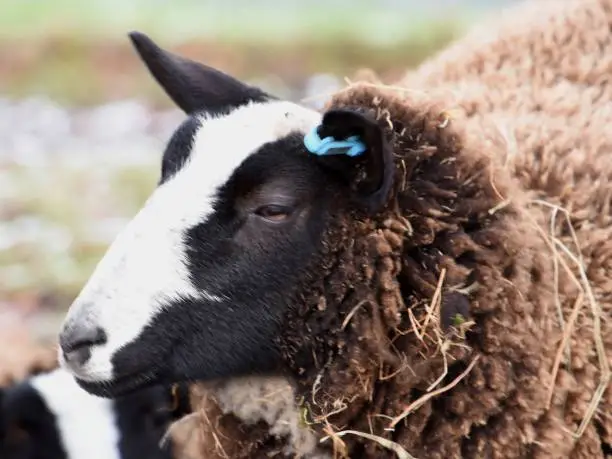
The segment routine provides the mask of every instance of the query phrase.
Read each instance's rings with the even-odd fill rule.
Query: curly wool
[[[544,337],[553,335],[546,311],[553,310],[549,255],[530,218],[521,210],[527,207],[525,195],[502,168],[503,144],[480,134],[478,140],[446,123],[440,115],[443,108],[400,99],[381,90],[355,87],[333,99],[333,107],[352,106],[378,108],[381,121],[388,118],[397,162],[396,190],[388,211],[377,219],[356,223],[350,216],[333,239],[332,259],[336,261],[304,304],[290,349],[303,349],[303,353],[290,355],[295,374],[303,374],[298,383],[305,399],[312,393],[313,402],[306,405],[314,421],[327,422],[335,429],[368,432],[393,440],[417,457],[481,457],[485,449],[510,453],[507,445],[520,445],[539,415],[533,401],[546,399],[545,369],[554,356],[554,346]],[[417,412],[388,430],[390,421],[439,382],[439,388],[447,385],[465,370],[479,356],[469,375],[451,390],[424,403]],[[442,320],[468,304],[475,326],[464,336],[443,331]],[[348,457],[395,457],[374,443],[355,439],[344,439]],[[329,303],[325,309],[315,307],[321,294]],[[440,282],[442,286],[440,305],[433,300]],[[332,331],[323,335],[319,324]],[[320,388],[314,393],[313,386],[318,379]],[[334,357],[325,366],[326,358],[330,353]]]
[[[280,398],[273,412],[307,417],[299,428],[315,433],[329,451],[356,458],[392,458],[397,454],[373,441],[351,434],[335,435],[346,430],[368,433],[393,441],[417,458],[553,458],[603,458],[612,446],[612,395],[601,370],[612,361],[612,213],[612,163],[609,159],[612,90],[609,83],[612,7],[611,0],[579,0],[529,3],[509,11],[508,16],[474,32],[405,77],[399,90],[359,83],[337,94],[327,106],[369,109],[376,113],[396,153],[396,185],[386,210],[377,219],[362,219],[357,215],[340,216],[327,237],[326,251],[310,272],[297,317],[290,318],[282,344],[289,367],[300,377],[292,386],[299,408]],[[265,430],[270,421],[255,406],[246,413],[223,401],[223,388],[215,387],[207,393],[216,400],[217,422],[233,421],[204,439],[208,443],[221,436],[255,447],[224,456],[211,451],[199,457],[264,457],[296,434]],[[582,258],[586,280],[563,250]],[[598,388],[606,389],[591,418],[588,414]],[[390,424],[412,405],[412,411],[389,429]],[[592,309],[600,308],[600,334]],[[244,391],[258,394],[256,379]],[[607,354],[598,355],[597,338]],[[564,221],[562,208],[569,212],[569,222]],[[574,438],[586,418],[581,437]],[[567,336],[567,351],[560,347]]]
[[[610,81],[612,34],[612,2],[608,0],[582,0],[578,1],[548,1],[527,3],[515,9],[492,28],[477,29],[463,40],[427,62],[417,71],[406,76],[402,84],[442,94],[466,117],[465,124],[476,130],[485,120],[501,130],[509,145],[505,166],[526,191],[532,201],[542,200],[569,213],[569,223],[560,210],[545,206],[547,231],[552,219],[555,224],[555,236],[562,245],[581,257],[593,298],[601,310],[601,331],[597,332],[587,290],[567,344],[569,361],[561,365],[556,379],[555,398],[557,402],[540,423],[539,435],[545,443],[558,444],[558,457],[601,457],[600,443],[607,446],[607,453],[612,455],[612,421],[607,413],[612,412],[612,390],[608,385],[591,423],[576,446],[570,433],[576,431],[601,383],[603,362],[598,358],[594,336],[598,335],[605,350],[608,367],[612,364],[612,326],[612,213],[610,209],[612,190],[612,138],[608,132],[612,117],[612,88]],[[566,324],[584,285],[580,288],[562,272],[555,287],[558,291],[556,308],[561,310]],[[579,273],[569,259],[565,258],[576,277]],[[558,336],[554,342],[559,348]]]
[[[227,459],[285,457],[307,457],[311,459],[331,459],[331,456],[317,446],[317,439],[314,433],[305,426],[302,412],[295,402],[295,389],[285,378],[246,377],[224,382],[193,386],[191,404],[194,410],[193,414],[176,423],[171,432],[173,440],[178,447],[176,457],[181,459],[206,458],[222,458]]]

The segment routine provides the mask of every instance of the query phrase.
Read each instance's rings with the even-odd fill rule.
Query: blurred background
[[[286,98],[318,107],[324,100],[322,96],[343,86],[360,68],[371,68],[387,82],[423,61],[465,30],[474,21],[514,1],[508,0],[148,0],[0,0],[0,332],[23,330],[40,338],[54,338],[65,311],[116,234],[143,203],[156,183],[162,147],[182,118],[136,57],[125,34],[133,29],[145,32],[163,47],[221,69]]]

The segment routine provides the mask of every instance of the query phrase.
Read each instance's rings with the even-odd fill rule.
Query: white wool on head
[[[332,459],[328,453],[320,451],[315,433],[302,423],[299,408],[295,401],[295,393],[292,386],[286,378],[278,377],[263,377],[254,376],[234,379],[215,384],[211,389],[220,408],[224,414],[232,414],[246,424],[251,425],[262,421],[270,426],[270,434],[277,437],[286,439],[286,443],[283,453],[289,457],[295,457],[307,459]]]

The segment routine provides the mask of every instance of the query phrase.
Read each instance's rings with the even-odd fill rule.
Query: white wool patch
[[[247,424],[254,424],[263,421],[270,426],[269,432],[274,436],[285,439],[286,443],[283,452],[287,457],[295,457],[307,459],[331,459],[332,456],[320,450],[317,437],[314,433],[301,423],[301,418],[299,408],[295,402],[295,395],[292,385],[283,377],[246,377],[233,379],[216,384],[211,388],[220,409],[226,414],[232,414]]]
[[[87,393],[77,385],[72,375],[60,368],[52,372],[35,376],[31,380],[31,384],[41,395],[50,411],[55,415],[63,446],[69,459],[120,459],[119,443],[120,434],[116,426],[115,414],[112,400],[95,397]]]
[[[120,348],[136,340],[143,330],[162,310],[169,300],[179,298],[201,298],[220,302],[224,293],[216,291],[213,282],[207,290],[197,291],[190,281],[183,240],[185,233],[195,225],[205,222],[212,212],[212,200],[218,190],[242,162],[264,144],[282,138],[295,131],[306,132],[320,122],[321,113],[286,101],[274,101],[243,106],[224,116],[202,118],[202,125],[196,133],[190,158],[175,175],[156,189],[138,214],[117,237],[72,305],[65,320],[65,324],[92,327],[99,326],[107,333],[108,343],[93,348],[91,358],[83,367],[69,368],[80,379],[91,382],[111,381],[114,376],[111,359]],[[60,364],[67,366],[60,351]]]

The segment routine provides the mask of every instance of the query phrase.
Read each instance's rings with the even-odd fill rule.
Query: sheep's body
[[[559,280],[544,278],[553,293],[553,331],[537,338],[557,356],[562,333],[556,319],[559,310],[563,310],[564,328],[569,335],[568,347],[557,374],[552,405],[547,411],[541,401],[532,400],[530,409],[541,413],[535,432],[537,440],[555,447],[541,450],[556,457],[599,457],[605,444],[607,454],[612,454],[612,394],[609,369],[612,364],[612,265],[612,138],[609,127],[612,123],[612,32],[612,3],[608,0],[526,2],[492,27],[477,30],[406,77],[404,85],[442,94],[461,108],[467,128],[477,132],[485,122],[496,127],[505,141],[503,166],[521,185],[530,201],[526,211],[538,219],[551,242],[553,235],[574,254],[582,259],[588,282],[582,280],[574,262],[562,254],[561,259],[572,268],[573,277],[559,264]],[[551,383],[547,374],[557,365],[549,353],[542,361],[541,370],[546,372],[538,383],[547,390]],[[583,418],[591,417],[576,447],[570,434],[580,429]],[[563,211],[568,211],[578,242],[577,246]],[[578,311],[577,321],[571,326],[567,325],[576,307]],[[557,258],[548,246],[538,249],[552,258]],[[600,402],[596,403],[600,389],[606,389]],[[554,235],[550,230],[551,219],[555,221]],[[558,245],[555,250],[560,254],[564,248]],[[600,320],[594,320],[594,309]],[[536,203],[544,199],[548,204]]]
[[[92,396],[79,387],[69,373],[62,369],[56,369],[40,373],[0,390],[0,456],[4,459],[109,459],[172,458],[173,443],[169,443],[160,448],[162,438],[171,422],[186,412],[185,402],[173,407],[175,401],[167,388],[154,387],[118,400],[111,400]]]
[[[405,91],[359,84],[335,96],[330,105],[372,107],[395,126],[396,132],[397,175],[403,185],[390,209],[394,209],[378,221],[362,223],[346,222],[345,238],[333,239],[336,261],[305,305],[295,325],[295,341],[305,352],[293,369],[300,375],[296,392],[311,418],[340,410],[326,420],[337,430],[356,430],[392,439],[417,458],[490,457],[543,457],[602,458],[612,450],[612,394],[604,371],[612,359],[612,215],[610,209],[612,190],[612,87],[610,83],[612,36],[612,1],[604,0],[528,3],[510,11],[508,17],[468,36],[411,73],[401,83]],[[246,414],[222,401],[230,389],[215,387],[212,392],[229,415],[221,416],[234,439],[214,437],[205,429],[203,457],[223,456],[222,446],[241,445],[232,457],[258,457],[271,449],[264,428],[239,430],[231,412],[248,424],[264,420],[278,408],[269,398]],[[427,311],[443,269],[442,312],[466,292],[474,324],[465,341],[455,336],[453,346],[440,353],[438,320]],[[350,457],[395,457],[391,451],[351,434],[342,437]],[[393,435],[384,430],[392,419],[428,391],[451,384],[474,361],[468,372],[456,385],[431,398],[395,426]],[[335,314],[337,333],[322,337],[317,332],[317,324]],[[588,282],[584,282],[564,247],[583,259]],[[339,344],[344,355],[322,369],[321,360]],[[567,208],[580,247],[578,252],[563,212],[549,206]],[[556,361],[565,329],[569,335],[568,350]],[[551,247],[550,220],[556,214],[554,235],[562,245]],[[335,309],[323,311],[316,307],[322,294]],[[349,285],[367,285],[357,296],[347,295]],[[244,385],[245,393],[260,391],[255,378]],[[420,338],[409,331],[428,321]],[[322,438],[325,422],[311,426]],[[600,323],[596,328],[593,311],[599,309]],[[606,354],[602,356],[595,343],[599,338]],[[362,263],[377,269],[356,270]],[[607,388],[598,404],[596,392]],[[579,440],[571,436],[584,427]],[[413,232],[406,235],[406,218]]]

